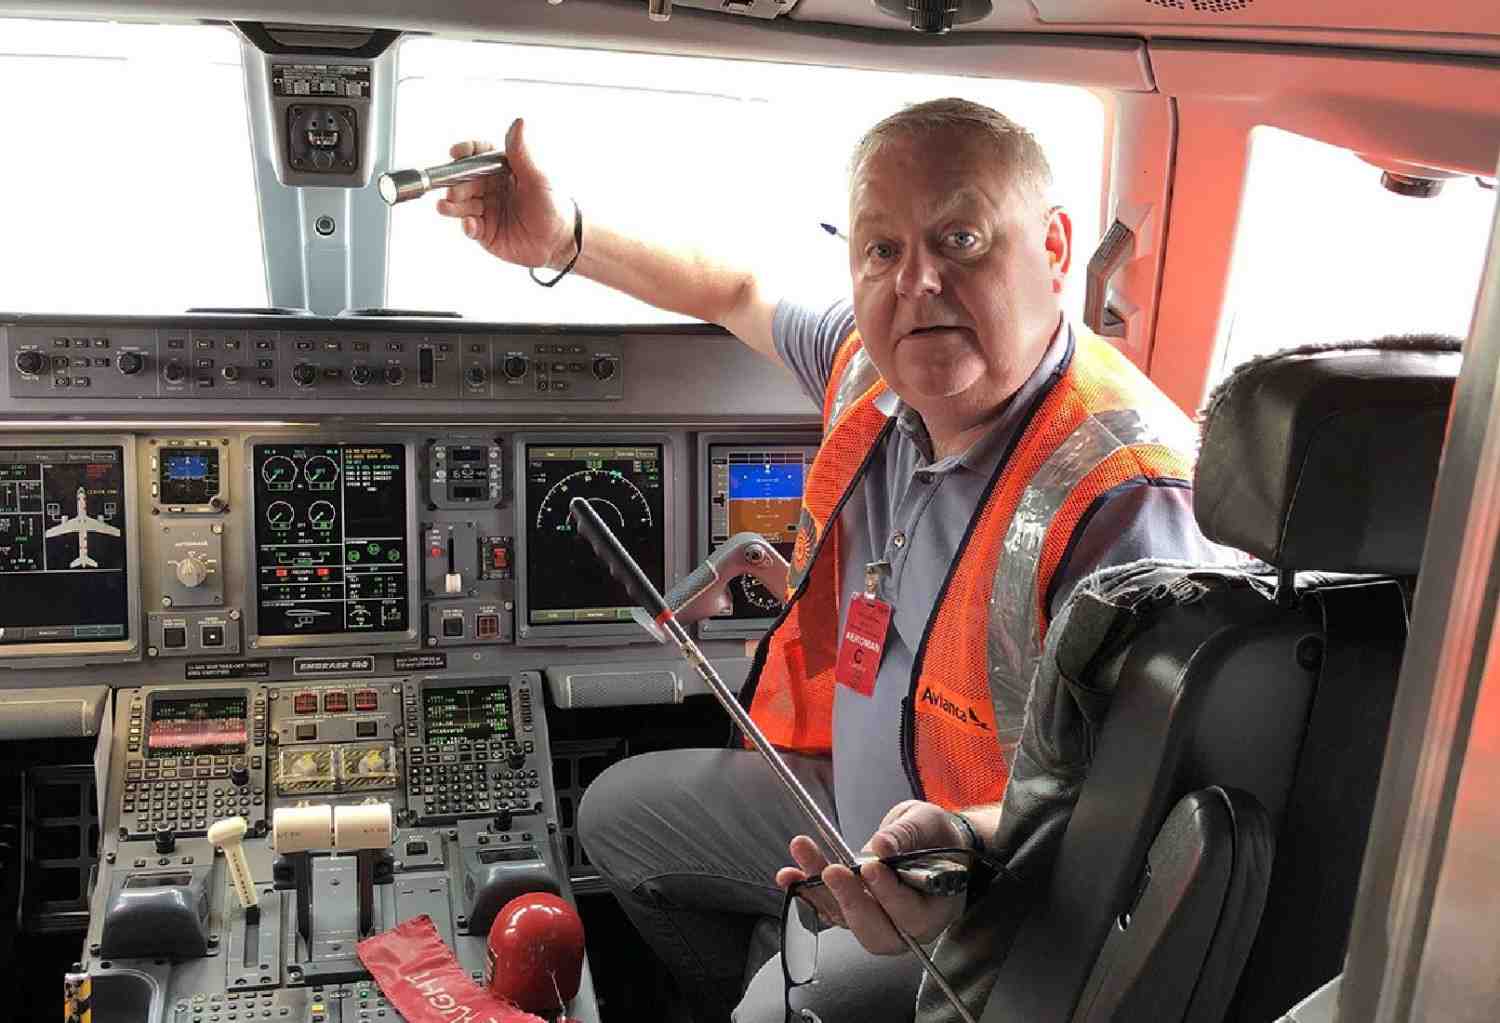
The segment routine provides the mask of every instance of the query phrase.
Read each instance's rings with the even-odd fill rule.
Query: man
[[[928,846],[970,846],[992,832],[1045,623],[1078,580],[1094,569],[1147,556],[1201,560],[1213,556],[1190,512],[1192,425],[1111,347],[1068,326],[1059,301],[1072,256],[1070,218],[1045,200],[1051,172],[1033,137],[994,110],[951,98],[911,107],[874,126],[857,149],[851,168],[849,254],[853,299],[820,311],[778,302],[751,273],[703,256],[639,242],[590,221],[576,244],[577,211],[533,164],[518,120],[506,135],[510,174],[456,186],[437,207],[495,256],[527,266],[567,267],[663,308],[721,324],[754,349],[785,364],[824,411],[825,440],[807,483],[789,612],[761,645],[748,688],[752,713],[853,844],[881,857]],[[889,922],[926,941],[957,917],[959,899],[920,896],[878,863],[856,876],[825,859],[797,810],[753,751],[695,750],[652,754],[619,763],[590,787],[578,817],[582,841],[629,916],[675,976],[700,1022],[781,1020],[783,976],[763,920],[780,912],[780,887],[821,872],[820,911],[840,927],[820,938],[818,983],[794,991],[793,1002],[832,1020],[910,1020],[920,971]],[[888,629],[871,632],[878,672],[834,678],[853,600],[891,612]],[[463,142],[454,157],[488,147]]]

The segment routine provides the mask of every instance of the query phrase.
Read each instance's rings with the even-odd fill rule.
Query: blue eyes
[[[941,240],[944,247],[961,252],[967,252],[977,248],[980,243],[980,236],[975,232],[966,230],[950,231],[943,235]],[[897,257],[897,249],[895,245],[885,242],[875,242],[866,246],[865,251],[866,257],[874,261],[885,262]]]

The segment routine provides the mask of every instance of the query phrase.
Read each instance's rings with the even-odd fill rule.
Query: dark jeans
[[[591,859],[640,933],[675,977],[701,1023],[782,1023],[782,972],[778,957],[760,966],[766,952],[775,952],[774,930],[761,922],[778,919],[783,895],[773,882],[777,869],[790,863],[789,840],[812,829],[758,753],[735,750],[679,750],[634,757],[610,768],[590,786],[579,809],[579,835]],[[921,972],[910,956],[876,957],[865,953],[845,930],[826,932],[819,944],[819,980],[794,992],[793,1006],[811,1008],[827,1023],[849,1020],[910,1022]],[[828,760],[788,755],[788,764],[827,811],[832,807],[831,765]],[[760,968],[741,1001],[747,972]],[[752,936],[760,936],[760,954],[751,959]]]

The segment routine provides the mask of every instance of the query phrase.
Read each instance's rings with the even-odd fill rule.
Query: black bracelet
[[[554,286],[561,280],[573,269],[581,255],[583,235],[583,223],[580,207],[574,198],[575,217],[573,234],[575,245],[575,253],[571,260],[550,280],[543,280],[537,276],[536,268],[528,268],[528,272],[534,282],[541,286],[549,288]]]
[[[950,811],[953,817],[967,834],[971,848],[979,856],[984,857],[986,850],[985,845],[973,823],[967,816],[960,812]]]

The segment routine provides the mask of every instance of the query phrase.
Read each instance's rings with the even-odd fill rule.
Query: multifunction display
[[[244,695],[228,696],[203,696],[174,699],[156,699],[152,701],[146,755],[151,758],[176,757],[184,754],[226,756],[244,753],[247,736],[247,701]]]
[[[0,643],[27,643],[117,641],[128,637],[129,603],[128,596],[124,459],[121,447],[51,447],[43,448],[0,448]]]
[[[221,494],[220,480],[221,466],[219,448],[209,446],[165,447],[158,452],[160,500],[167,505],[206,506]]]
[[[535,625],[631,622],[632,600],[577,533],[569,517],[569,502],[575,497],[586,497],[655,585],[662,590],[665,573],[663,450],[662,444],[603,446],[526,444],[526,470],[527,573],[526,592],[529,623]]]
[[[405,447],[398,444],[299,444],[253,446],[258,630],[263,637],[339,633],[400,632],[409,626]]]
[[[425,689],[423,695],[423,710],[425,725],[425,740],[428,744],[461,741],[509,740],[512,736],[511,715],[511,690],[508,684],[434,688]]]
[[[790,561],[796,541],[806,472],[817,451],[812,445],[744,446],[716,444],[709,446],[709,485],[710,552],[738,532],[758,532]],[[774,617],[783,607],[779,595],[774,595],[752,577],[743,576],[730,583],[733,611],[720,619],[752,619]]]

